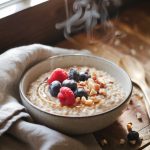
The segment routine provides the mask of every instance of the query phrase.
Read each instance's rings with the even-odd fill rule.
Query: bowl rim
[[[34,108],[39,111],[43,113],[57,117],[68,118],[79,118],[77,119],[84,118],[95,117],[100,115],[104,115],[111,112],[116,110],[116,109],[121,107],[124,103],[126,103],[131,96],[133,89],[133,85],[131,79],[127,73],[128,72],[126,72],[119,66],[113,62],[102,57],[98,56],[91,55],[87,54],[62,54],[64,55],[60,55],[52,56],[34,65],[26,71],[24,75],[22,77],[19,84],[19,89],[20,95],[22,95],[25,101]],[[49,60],[47,59],[54,59],[60,57],[66,57],[70,56],[79,56],[88,57],[92,57],[96,59],[101,59],[101,60],[111,64],[112,65],[122,71],[121,72],[126,75],[129,81],[130,85],[129,84],[130,88],[130,89],[128,94],[126,98],[118,105],[104,112],[98,113],[93,115],[81,116],[68,116],[56,114],[49,112],[46,111],[41,109],[37,106],[32,103],[27,97],[25,93],[24,93],[22,89],[23,85],[23,81],[27,73],[32,70],[32,69],[38,65],[47,61]]]

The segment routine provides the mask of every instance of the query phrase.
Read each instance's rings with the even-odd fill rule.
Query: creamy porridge
[[[86,67],[76,66],[70,68],[62,69],[58,68],[54,71],[50,71],[42,75],[35,81],[31,84],[27,93],[27,96],[32,103],[40,108],[40,109],[53,114],[57,114],[63,116],[88,116],[105,112],[113,108],[121,103],[124,99],[126,94],[125,93],[118,82],[106,72],[92,68]]]

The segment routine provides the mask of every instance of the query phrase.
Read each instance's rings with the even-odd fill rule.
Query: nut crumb
[[[85,103],[85,105],[90,106],[93,104],[93,100],[86,100]]]
[[[76,97],[76,99],[75,99],[77,103],[79,103],[81,99],[79,98],[81,97]]]
[[[93,88],[90,92],[90,96],[96,95],[97,94],[97,90],[96,92]]]
[[[125,143],[125,139],[120,139],[120,145],[126,144]]]
[[[107,143],[109,142],[105,139],[102,139],[100,142],[102,146],[109,144]]]

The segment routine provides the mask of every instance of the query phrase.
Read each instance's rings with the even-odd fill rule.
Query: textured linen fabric
[[[18,150],[22,149],[22,150],[26,149],[31,150],[86,150],[99,150],[100,148],[92,134],[81,136],[71,137],[63,134],[52,129],[50,129],[44,126],[33,123],[31,117],[26,111],[24,107],[19,103],[20,99],[18,87],[19,82],[23,74],[28,68],[37,63],[51,56],[62,54],[86,53],[89,51],[84,51],[68,50],[60,48],[52,47],[39,44],[32,44],[34,45],[24,46],[20,47],[11,49],[0,55],[0,150]]]

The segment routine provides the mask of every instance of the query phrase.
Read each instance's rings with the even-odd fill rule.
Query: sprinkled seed
[[[125,139],[120,139],[120,145],[126,144],[125,143]]]

